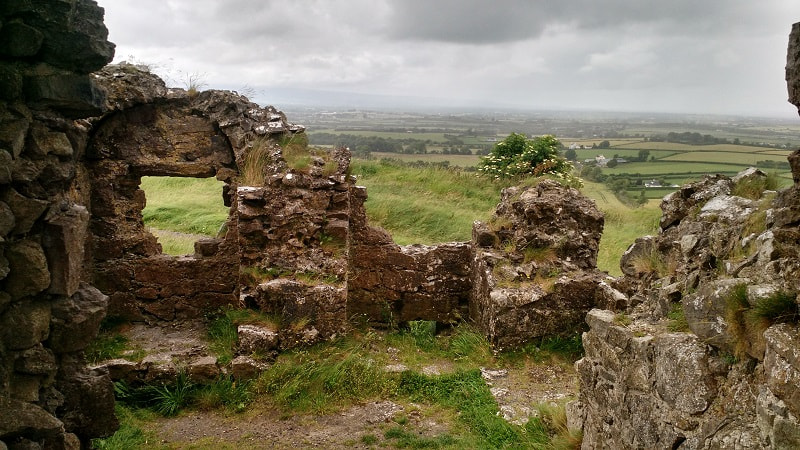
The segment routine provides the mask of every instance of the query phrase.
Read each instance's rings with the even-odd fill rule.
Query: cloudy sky
[[[173,85],[182,86],[190,75],[199,75],[208,87],[246,91],[259,102],[284,107],[288,103],[337,102],[360,106],[388,104],[474,108],[571,109],[736,114],[797,117],[796,110],[788,104],[784,76],[787,41],[792,22],[800,21],[800,0],[290,0],[96,0],[105,10],[111,41],[117,44],[116,59],[149,63]]]

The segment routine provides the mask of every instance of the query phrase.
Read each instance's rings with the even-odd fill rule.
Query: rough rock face
[[[592,202],[574,189],[564,187],[552,180],[545,180],[534,186],[505,189],[491,223],[487,225],[477,222],[473,229],[474,253],[472,265],[472,297],[470,305],[470,317],[498,349],[519,345],[532,338],[574,331],[580,327],[588,310],[598,305],[610,308],[624,307],[617,302],[625,298],[605,282],[606,276],[595,268],[598,245],[603,225],[603,215]]]
[[[0,448],[80,448],[92,438],[111,434],[117,428],[111,382],[105,373],[90,373],[82,363],[82,351],[96,335],[107,308],[107,298],[88,283],[84,263],[84,242],[89,222],[88,203],[75,188],[88,136],[87,122],[81,119],[104,112],[105,94],[90,73],[112,60],[114,45],[106,40],[107,31],[102,22],[103,10],[92,0],[51,1],[8,1],[0,6],[0,194]]]
[[[767,191],[752,199],[734,195],[762,182],[767,176],[756,169],[749,169],[732,178],[714,176],[685,186],[662,201],[663,216],[659,235],[636,240],[620,263],[625,275],[621,282],[632,306],[623,314],[600,309],[591,311],[586,318],[591,330],[584,334],[585,357],[576,363],[580,381],[580,399],[569,407],[570,422],[583,425],[583,448],[795,448],[800,446],[800,406],[796,388],[800,379],[800,360],[797,353],[800,336],[796,323],[800,285],[800,197],[797,185],[778,193]],[[775,304],[781,298],[789,311],[778,314],[777,320],[754,319],[754,306]]]

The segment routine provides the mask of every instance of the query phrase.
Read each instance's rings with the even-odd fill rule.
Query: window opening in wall
[[[185,255],[194,253],[194,243],[200,239],[221,235],[229,211],[228,207],[224,206],[222,194],[224,183],[213,178],[153,177],[153,176],[142,177],[140,188],[145,192],[146,206],[142,212],[145,226],[158,240],[164,254]]]

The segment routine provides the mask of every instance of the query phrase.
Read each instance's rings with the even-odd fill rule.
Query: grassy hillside
[[[605,215],[604,233],[601,239],[597,265],[599,269],[604,270],[615,276],[622,275],[619,266],[619,261],[622,254],[635,239],[642,236],[656,234],[658,230],[658,224],[661,213],[659,206],[661,200],[651,200],[641,208],[631,208],[623,204],[601,183],[585,182],[582,191],[586,196],[594,200]]]
[[[488,219],[499,201],[499,191],[502,186],[484,178],[479,178],[476,174],[437,168],[413,168],[393,163],[355,160],[352,166],[352,173],[357,176],[359,184],[367,187],[369,197],[365,205],[371,224],[387,229],[392,234],[396,242],[402,245],[414,243],[429,244],[452,241],[468,241],[471,237],[472,221]]]

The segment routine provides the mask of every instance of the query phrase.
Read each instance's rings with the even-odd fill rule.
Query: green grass
[[[471,173],[435,168],[411,168],[398,164],[356,160],[352,166],[352,173],[358,177],[357,184],[367,186],[369,197],[365,205],[371,225],[382,227],[391,233],[397,243],[402,245],[414,243],[429,244],[453,241],[470,241],[473,220],[487,221],[498,202],[501,185]]]
[[[142,177],[141,187],[145,192],[147,204],[142,212],[145,225],[156,229],[211,236],[215,236],[227,219],[229,209],[223,205],[222,190],[223,183],[213,178],[147,177]]]
[[[674,332],[685,332],[690,330],[689,325],[682,306],[679,302],[671,305],[671,309],[667,315],[668,320],[667,327],[668,330]]]
[[[157,440],[154,433],[146,430],[146,424],[154,418],[149,411],[127,407],[120,403],[116,403],[115,410],[116,415],[120,421],[120,428],[110,437],[92,440],[92,448],[99,450],[126,450],[144,448],[165,448],[156,444]]]

